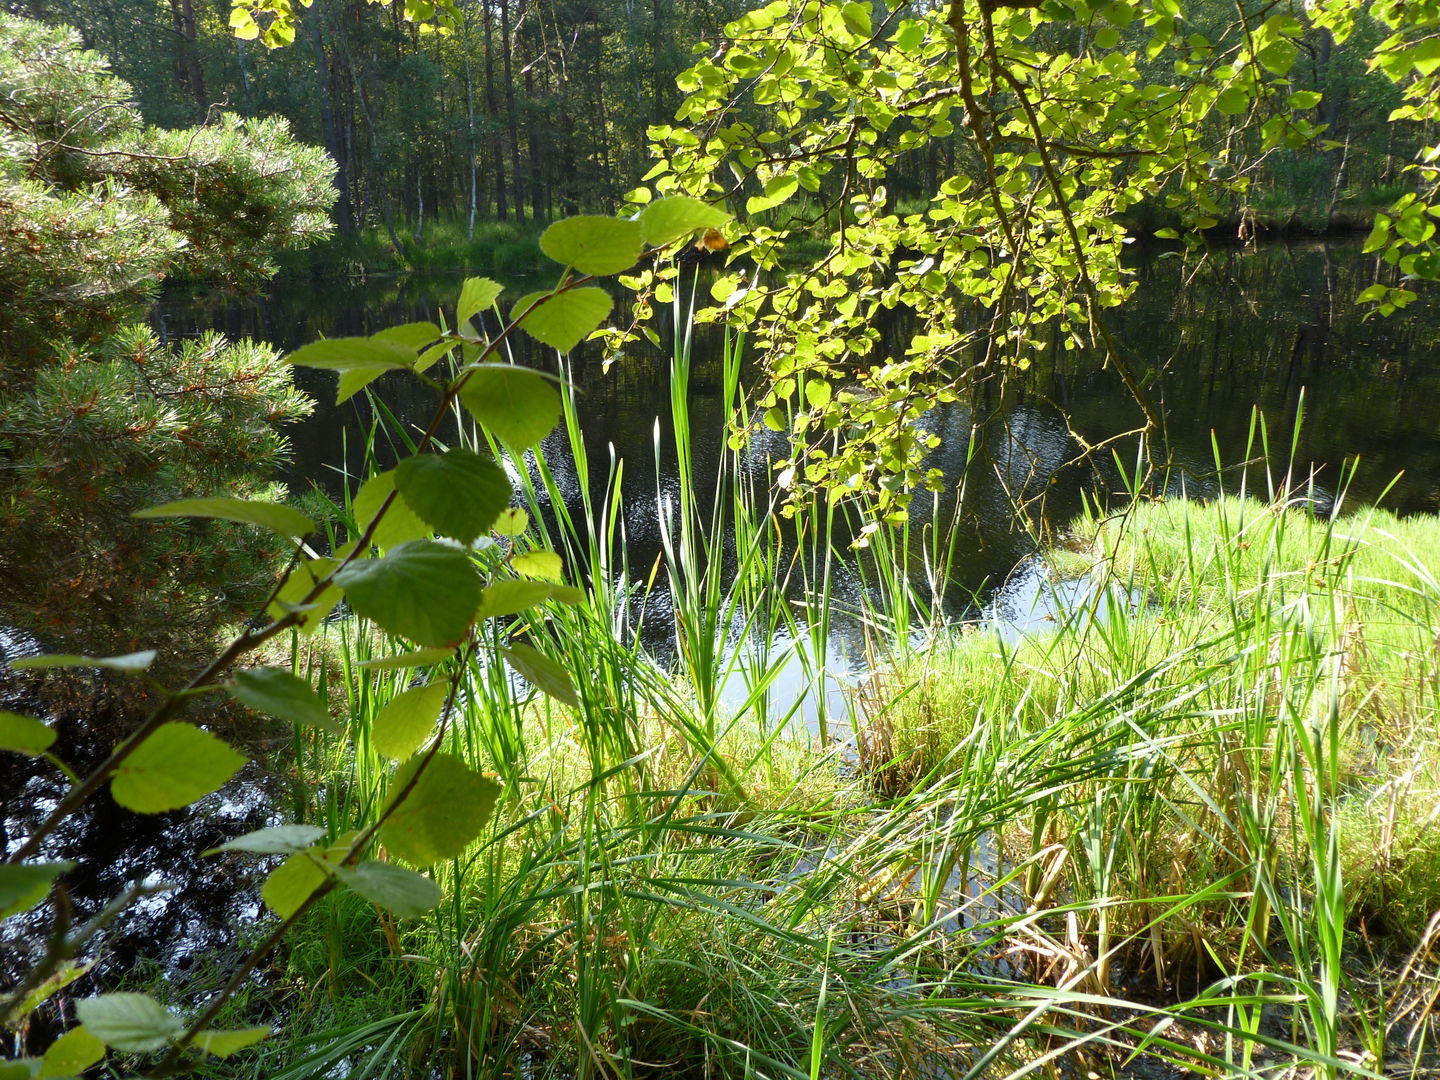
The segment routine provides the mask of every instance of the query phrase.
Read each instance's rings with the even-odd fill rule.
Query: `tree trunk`
[[[325,48],[321,27],[321,14],[317,11],[304,21],[309,25],[312,50],[315,58],[316,79],[323,136],[326,148],[336,165],[333,182],[339,194],[333,212],[338,231],[345,237],[355,233],[355,215],[351,195],[350,173],[351,153],[346,140],[342,137],[336,115],[337,77],[332,58]]]
[[[209,104],[197,47],[197,30],[193,0],[170,0],[170,6],[173,28],[179,39],[175,63],[176,76],[182,90],[195,106],[197,117],[203,121]]]
[[[521,153],[512,66],[512,55],[515,43],[512,39],[510,17],[510,8],[508,0],[500,0],[501,30],[501,43],[503,51],[503,73],[505,89],[507,132],[512,156],[512,170],[513,202],[516,221],[524,223]]]
[[[491,10],[488,2],[484,8],[485,79],[485,106],[490,129],[494,130],[499,113],[494,82],[493,26]],[[506,182],[506,168],[500,139],[491,137],[488,148],[494,179],[494,194],[497,220],[503,221],[508,218],[508,196]]]

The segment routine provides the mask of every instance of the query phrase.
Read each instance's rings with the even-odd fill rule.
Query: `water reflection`
[[[1440,510],[1440,369],[1433,344],[1434,311],[1423,299],[1394,319],[1366,318],[1353,299],[1375,277],[1376,263],[1353,246],[1310,243],[1215,249],[1201,256],[1157,251],[1135,253],[1132,268],[1141,284],[1132,303],[1113,314],[1115,336],[1165,418],[1166,430],[1153,448],[1170,466],[1162,483],[1168,490],[1203,496],[1244,483],[1264,494],[1265,470],[1245,461],[1259,449],[1251,409],[1258,406],[1267,424],[1272,468],[1286,469],[1326,507],[1347,480],[1351,502],[1374,501],[1403,472],[1385,502],[1401,512]],[[942,493],[917,499],[909,541],[917,585],[927,586],[924,551],[941,534],[952,538],[944,581],[933,583],[947,618],[975,617],[1036,550],[1037,541],[1081,510],[1084,498],[1124,491],[1141,459],[1136,438],[1122,439],[1102,455],[1086,458],[1081,449],[1140,427],[1141,413],[1116,376],[1083,351],[1065,351],[1059,339],[1025,375],[982,383],[968,399],[932,410],[923,425],[943,437],[929,464],[945,476]],[[656,352],[630,357],[607,373],[582,348],[573,369],[596,497],[611,460],[623,461],[624,528],[629,566],[649,569],[661,551],[660,509],[678,486],[672,447],[668,361]],[[398,322],[437,316],[459,287],[455,277],[396,277],[343,287],[287,285],[240,305],[220,297],[170,298],[156,309],[156,326],[169,335],[212,327],[293,347],[321,335],[365,334]],[[338,490],[341,444],[348,438],[353,471],[369,420],[364,402],[325,408],[291,433],[296,452],[290,482]],[[688,405],[697,485],[708,491],[720,469],[724,433],[717,339],[700,338]],[[383,382],[384,399],[402,422],[419,423],[434,405],[429,392],[398,375]],[[766,494],[772,459],[788,451],[785,436],[763,431],[744,458],[743,480]],[[544,447],[573,508],[581,492],[559,432]],[[837,570],[836,596],[856,603],[874,574],[862,559]],[[648,633],[663,654],[671,632],[663,581],[646,607]],[[308,388],[323,400],[334,377],[305,371]],[[1291,451],[1291,435],[1303,400],[1306,420]],[[553,366],[553,357],[521,354],[520,361]],[[841,619],[835,628],[843,638],[859,631]],[[1216,453],[1229,471],[1216,474]]]

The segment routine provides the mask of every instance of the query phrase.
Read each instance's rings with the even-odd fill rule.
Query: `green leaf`
[[[1283,38],[1272,42],[1257,53],[1256,58],[1260,64],[1273,74],[1280,76],[1288,74],[1298,55],[1298,47],[1291,41]]]
[[[283,918],[289,918],[326,882],[335,865],[339,863],[348,849],[348,844],[338,844],[324,850],[311,849],[293,854],[271,872],[261,890],[262,901]]]
[[[538,689],[563,704],[577,708],[580,703],[568,673],[559,665],[533,648],[522,643],[516,643],[502,650],[502,654],[509,665]]]
[[[419,867],[459,856],[479,834],[489,816],[501,788],[497,782],[473,770],[457,758],[445,753],[413,757],[398,768],[390,783],[391,803],[398,799],[423,763],[424,767],[409,794],[395,808],[380,830],[380,839],[393,855]]]
[[[144,1053],[162,1049],[184,1032],[185,1026],[179,1017],[148,996],[140,993],[110,993],[75,1001],[75,1011],[82,1024],[95,1037],[114,1049],[135,1053]]]
[[[91,667],[133,673],[143,671],[149,667],[157,655],[153,649],[112,657],[94,657],[71,654],[51,654],[20,658],[10,662],[11,668],[16,670]]]
[[[54,742],[57,736],[56,732],[41,721],[11,712],[0,710],[0,751],[12,751],[31,756],[38,756],[46,752]]]
[[[873,32],[873,28],[869,9],[866,5],[855,0],[851,0],[841,7],[842,18],[845,26],[858,38],[869,38]]]
[[[382,558],[357,560],[340,572],[336,580],[357,612],[393,634],[410,639],[420,645],[454,647],[463,640],[480,602],[481,584],[466,552],[434,541],[417,540],[398,545]]]
[[[409,541],[428,537],[432,531],[403,498],[396,497],[389,506],[372,536],[373,544],[382,549],[389,549]],[[384,502],[395,489],[397,475],[394,469],[370,477],[361,485],[352,502],[352,510],[357,526],[362,533],[375,518]]]
[[[1119,42],[1121,35],[1119,30],[1113,27],[1104,27],[1096,32],[1094,39],[1094,46],[1098,49],[1106,50],[1114,48]]]
[[[12,1007],[11,1022],[18,1023],[51,997],[74,982],[91,969],[92,963],[77,963],[70,961],[63,961],[52,975],[42,981],[40,985],[29,991],[18,1004]]]
[[[230,1031],[209,1029],[198,1032],[193,1044],[211,1055],[224,1058],[268,1038],[272,1033],[269,1027],[255,1027]]]
[[[511,537],[517,537],[524,534],[529,525],[529,515],[524,509],[513,507],[502,511],[492,526],[492,531],[502,536]]]
[[[449,648],[424,648],[408,652],[373,658],[359,662],[358,667],[370,669],[406,669],[424,666],[430,666],[443,662],[454,655],[454,650]]]
[[[461,329],[477,313],[490,307],[502,293],[503,287],[491,279],[485,278],[467,278],[463,283],[457,305],[457,324]]]
[[[1228,116],[1238,115],[1245,112],[1250,108],[1251,100],[1249,96],[1241,87],[1231,86],[1222,92],[1216,100],[1215,106],[1221,114]]]
[[[224,520],[263,527],[283,537],[303,537],[315,532],[315,524],[309,517],[290,507],[272,502],[246,500],[224,497],[212,497],[180,500],[136,511],[130,516],[137,518],[195,517]]]
[[[471,372],[459,391],[461,401],[481,425],[514,448],[522,450],[536,445],[553,429],[561,414],[562,404],[558,391],[548,379],[536,371],[508,364],[481,365]]]
[[[25,1057],[8,1061],[0,1062],[0,1080],[38,1080],[43,1062],[40,1058]]]
[[[376,337],[351,337],[321,340],[302,347],[284,358],[291,365],[331,370],[372,369],[378,374],[384,371],[408,368],[415,359],[415,349],[403,342]]]
[[[1291,94],[1289,102],[1291,108],[1297,110],[1305,110],[1313,108],[1319,104],[1322,99],[1322,93],[1314,91],[1298,91]]]
[[[255,40],[259,35],[260,29],[249,9],[242,7],[234,7],[231,11],[228,22],[228,26],[235,37],[241,40]]]
[[[371,726],[371,737],[375,750],[383,756],[398,761],[409,757],[435,728],[449,692],[449,684],[443,680],[404,691],[385,705],[375,717]]]
[[[433,322],[412,322],[391,327],[373,334],[371,340],[398,343],[416,353],[439,340],[442,335],[440,328]]]
[[[1388,219],[1381,214],[1376,220],[1362,247],[1362,253],[1368,254],[1378,250],[1386,245],[1390,236],[1390,224]]]
[[[141,813],[159,813],[184,807],[218,788],[231,778],[247,760],[218,737],[189,723],[171,722],[162,725],[119,765],[111,781],[111,796],[123,807]]]
[[[551,595],[551,586],[545,582],[524,580],[501,580],[484,588],[479,616],[483,618],[494,618],[517,614],[549,599]]]
[[[104,1042],[83,1025],[63,1033],[45,1052],[40,1073],[41,1078],[55,1078],[77,1076],[102,1060],[105,1056],[106,1051]]]
[[[342,403],[388,370],[413,369],[417,360],[415,348],[402,341],[388,340],[378,336],[369,338],[343,338],[323,340],[308,345],[285,357],[290,364],[340,371],[336,403]]]
[[[1432,36],[1427,36],[1406,51],[1407,57],[1419,74],[1427,77],[1440,68],[1440,40]]]
[[[72,861],[54,861],[50,862],[0,865],[0,920],[28,909],[43,901],[55,879],[75,866]]]
[[[511,562],[511,568],[522,577],[555,582],[563,582],[563,564],[559,555],[552,551],[538,550],[514,558]]]
[[[306,681],[289,672],[276,668],[250,668],[234,671],[234,684],[230,689],[230,695],[252,709],[298,725],[320,728],[335,734],[343,733],[344,727],[332,718],[325,704]]]
[[[226,850],[262,854],[281,854],[302,851],[315,845],[325,835],[325,830],[319,826],[299,824],[286,824],[256,830],[226,842],[202,853],[207,856]]]
[[[438,533],[452,537],[468,545],[488,530],[500,512],[506,508],[513,493],[509,478],[493,460],[461,447],[442,453],[419,454],[402,460],[395,470],[395,485],[408,506]]]
[[[545,230],[539,241],[540,248],[552,260],[588,275],[607,275],[620,273],[633,267],[644,248],[640,222],[593,215],[582,215],[558,221]]]
[[[612,298],[602,288],[586,287],[557,293],[537,292],[524,297],[512,308],[512,318],[518,317],[538,301],[548,297],[545,301],[520,319],[520,327],[541,342],[563,352],[568,352],[602,323],[612,308]]]
[[[434,910],[442,900],[442,891],[435,881],[411,870],[388,863],[366,860],[353,870],[337,868],[337,875],[343,883],[361,896],[400,918],[416,918]]]
[[[327,556],[321,556],[304,562],[293,569],[267,609],[272,618],[279,619],[292,612],[320,581],[339,565],[338,560]],[[313,601],[302,611],[295,612],[300,632],[308,636],[315,633],[323,624],[324,620],[338,604],[342,595],[339,589],[330,582]]]
[[[687,196],[669,196],[650,203],[641,214],[639,220],[643,242],[648,246],[660,247],[705,228],[719,228],[731,220],[731,215],[723,210]]]
[[[757,214],[786,202],[798,189],[798,176],[787,174],[773,178],[764,185],[764,195],[747,199],[746,214]]]

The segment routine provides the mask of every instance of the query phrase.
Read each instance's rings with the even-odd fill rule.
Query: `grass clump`
[[[1296,997],[1286,1012],[1316,1050],[1334,1056],[1362,1042],[1367,1062],[1386,1059],[1385,1024],[1358,1006],[1358,986],[1374,973],[1357,955],[1364,947],[1399,956],[1421,943],[1440,902],[1440,694],[1439,520],[1369,510],[1346,516],[1317,515],[1308,503],[1225,498],[1212,501],[1139,501],[1122,514],[1078,520],[1069,547],[1089,554],[1085,600],[1057,614],[1053,630],[1009,638],[993,628],[948,639],[892,678],[880,745],[871,748],[870,764],[882,784],[913,789],[932,783],[960,747],[978,740],[1026,738],[1079,726],[1099,745],[1123,732],[1128,743],[1103,775],[1064,784],[1007,820],[996,835],[1032,911],[1063,902],[1070,910],[1052,929],[1074,952],[1091,958],[1096,989],[1113,992],[1116,972],[1147,975],[1166,995],[1207,994],[1283,983]],[[1261,1014],[1231,1003],[1233,1019],[1259,1024]]]

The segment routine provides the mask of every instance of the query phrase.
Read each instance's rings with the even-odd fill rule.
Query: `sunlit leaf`
[[[229,850],[261,854],[281,854],[302,851],[313,846],[324,836],[325,830],[319,826],[299,824],[286,824],[255,830],[208,850],[203,854],[208,855]]]
[[[661,198],[649,204],[639,217],[643,242],[650,246],[663,246],[699,230],[707,228],[719,228],[732,219],[728,212],[690,197],[677,195]]]
[[[397,343],[406,347],[416,353],[439,340],[441,336],[440,328],[433,322],[413,322],[387,328],[372,335],[371,340]]]
[[[77,980],[91,969],[93,962],[79,963],[64,960],[59,966],[56,971],[29,992],[12,1010],[11,1021],[16,1022],[22,1020],[51,997]],[[0,909],[0,917],[3,917],[3,909]],[[66,867],[74,865],[67,862]],[[1,879],[4,872],[0,872]]]
[[[304,561],[293,569],[267,609],[272,618],[279,619],[292,612],[320,581],[338,566],[338,560],[325,556]],[[301,634],[313,635],[342,599],[341,591],[332,583],[328,583],[304,611],[294,611]]]
[[[515,557],[511,562],[511,567],[515,572],[523,577],[555,582],[563,581],[563,565],[560,556],[553,551],[537,550]]]
[[[111,657],[94,657],[71,654],[50,654],[20,658],[10,661],[11,668],[16,670],[66,668],[99,668],[134,673],[147,669],[157,656],[153,649]]]
[[[135,751],[118,766],[111,781],[111,795],[122,807],[142,813],[159,813],[183,807],[221,787],[247,760],[218,737],[189,723],[171,722],[163,725],[145,739]]]
[[[512,579],[495,582],[483,589],[480,616],[486,618],[503,617],[520,613],[550,598],[551,588],[549,584],[539,581]]]
[[[58,737],[54,730],[39,720],[0,709],[0,751],[12,751],[31,756],[37,756],[46,752]]]
[[[581,215],[556,222],[546,229],[539,241],[540,248],[551,259],[585,274],[594,275],[617,274],[629,269],[635,264],[643,248],[640,223],[595,215]]]
[[[501,285],[487,278],[467,278],[463,283],[457,305],[457,325],[462,328],[475,314],[492,306],[504,289]]]
[[[380,371],[406,368],[415,358],[415,349],[402,342],[369,337],[349,337],[320,340],[307,345],[287,355],[284,360],[291,365],[332,370],[342,370],[356,368],[374,368]]]
[[[562,352],[568,352],[598,327],[608,315],[613,305],[611,296],[599,287],[584,287],[553,294],[542,292],[529,294],[516,303],[512,311],[512,318],[521,316],[520,327],[538,340]],[[532,306],[546,297],[545,302]]]
[[[511,483],[504,471],[491,459],[462,448],[456,448],[443,453],[420,454],[402,460],[395,470],[395,484],[404,500],[414,512],[437,532],[468,544],[487,531],[513,495]]]
[[[320,728],[338,734],[344,732],[344,726],[332,718],[325,704],[306,681],[287,671],[276,668],[237,669],[233,674],[234,684],[230,689],[231,695],[250,708],[298,725]]]
[[[509,665],[538,689],[563,704],[577,708],[580,703],[569,674],[559,665],[530,646],[520,643],[516,643],[502,650],[502,654]]]
[[[400,918],[413,918],[421,916],[436,908],[442,899],[441,889],[436,882],[414,871],[393,864],[375,861],[364,861],[353,870],[338,868],[336,872],[341,882],[363,897]]]
[[[325,883],[348,849],[351,840],[343,837],[325,849],[313,848],[292,854],[271,872],[261,890],[261,897],[265,904],[283,918],[289,918]]]
[[[461,401],[481,425],[516,449],[527,449],[537,444],[554,428],[562,412],[561,398],[555,386],[539,372],[511,365],[494,364],[481,366],[471,372],[459,391]]]
[[[105,1043],[83,1025],[67,1031],[52,1043],[44,1055],[40,1074],[41,1078],[56,1078],[77,1076],[102,1060],[106,1052]]]
[[[47,862],[0,865],[0,918],[5,918],[35,906],[46,896],[54,880],[61,874],[73,868],[74,863],[69,861],[52,861]]]
[[[420,867],[460,855],[480,833],[501,790],[498,782],[473,770],[453,755],[438,753],[416,756],[400,766],[390,784],[390,801],[401,799],[380,830],[380,840],[394,856]],[[408,795],[404,792],[423,764],[423,768]]]
[[[217,1030],[209,1029],[199,1032],[194,1040],[194,1044],[209,1054],[223,1058],[255,1044],[269,1037],[272,1033],[269,1027],[253,1027],[252,1028],[233,1030]]]
[[[382,549],[389,549],[408,541],[429,537],[431,530],[402,497],[397,496],[389,505],[372,535],[372,543]],[[358,528],[363,532],[375,518],[385,501],[395,489],[397,474],[394,469],[374,475],[361,485],[352,502],[352,509]]]
[[[481,582],[465,551],[433,541],[418,540],[398,545],[382,558],[357,560],[338,573],[336,579],[355,610],[384,629],[421,645],[453,647],[463,640],[480,602]]]
[[[304,537],[315,531],[315,524],[309,517],[290,507],[272,502],[246,500],[224,497],[212,497],[180,500],[136,511],[131,516],[137,518],[193,517],[224,520],[260,526],[284,537]]]
[[[383,756],[398,761],[409,757],[435,728],[448,695],[449,685],[443,680],[424,686],[406,690],[387,703],[374,718],[371,725],[371,739],[375,750]]]
[[[502,536],[514,537],[523,535],[528,527],[530,519],[528,513],[523,509],[516,507],[511,507],[501,512],[492,526],[492,531]]]
[[[424,648],[408,652],[373,658],[359,662],[358,667],[370,669],[406,669],[424,666],[433,666],[454,656],[454,650],[449,648]]]
[[[107,993],[96,997],[80,999],[75,1002],[75,1011],[82,1024],[95,1037],[114,1049],[135,1053],[143,1053],[162,1049],[184,1032],[185,1026],[179,1016],[166,1009],[152,998],[142,993]]]

